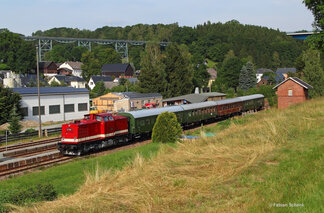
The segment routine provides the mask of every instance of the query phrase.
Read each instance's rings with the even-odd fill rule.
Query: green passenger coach
[[[151,133],[156,120],[158,115],[166,111],[175,113],[180,123],[181,123],[182,118],[182,114],[183,108],[179,106],[171,106],[169,107],[159,108],[144,110],[137,111],[123,112],[118,113],[118,114],[123,116],[128,117],[129,123],[129,133],[135,137],[141,135],[149,134]]]

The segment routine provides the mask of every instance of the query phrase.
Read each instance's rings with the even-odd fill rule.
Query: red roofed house
[[[276,93],[278,98],[278,109],[283,109],[295,104],[303,102],[308,98],[308,90],[313,88],[313,87],[300,79],[296,77],[290,77],[273,87],[273,89],[277,89]]]

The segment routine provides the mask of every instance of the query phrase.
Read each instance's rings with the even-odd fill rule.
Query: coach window
[[[112,116],[109,116],[109,120],[114,120]]]
[[[108,121],[109,120],[107,116],[104,116],[103,119],[104,121]]]
[[[145,124],[144,120],[141,120],[141,126],[144,126]]]
[[[150,121],[151,120],[147,119],[147,125],[150,125]]]
[[[98,121],[102,121],[102,117],[98,116],[96,116],[96,120]]]

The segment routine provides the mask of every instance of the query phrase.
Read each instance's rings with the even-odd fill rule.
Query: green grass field
[[[31,208],[17,207],[17,212],[101,212],[105,211],[118,212],[267,212],[324,212],[324,114],[324,99],[321,98],[283,110],[270,110],[247,116],[225,121],[203,128],[203,132],[214,132],[217,136],[185,141],[174,146],[160,146],[156,144],[145,145],[145,150],[127,150],[128,154],[116,153],[114,158],[108,161],[109,156],[99,158],[103,160],[89,159],[84,163],[80,161],[50,169],[37,174],[47,174],[41,180],[52,179],[55,187],[63,183],[67,185],[57,190],[62,194],[74,193],[66,197],[61,197],[55,201],[36,204]],[[19,187],[32,182],[25,182],[38,178],[36,173],[0,183],[1,188]],[[72,177],[62,181],[58,176],[61,171],[67,177],[69,173]],[[105,162],[115,162],[114,167],[107,167]],[[195,130],[190,134],[199,134],[201,130]],[[68,185],[75,179],[75,186]],[[108,168],[113,168],[114,172],[107,171]],[[75,170],[82,170],[78,174]]]

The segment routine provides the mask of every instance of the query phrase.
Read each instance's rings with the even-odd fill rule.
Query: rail
[[[7,135],[7,142],[11,142],[19,140],[27,139],[31,137],[38,136],[38,131],[34,131],[36,132],[25,133],[11,134]],[[61,133],[61,127],[57,127],[59,128],[43,129],[43,135],[45,135],[50,136],[59,133]],[[4,135],[0,135],[0,145],[3,145],[1,144],[6,143],[6,136]]]

